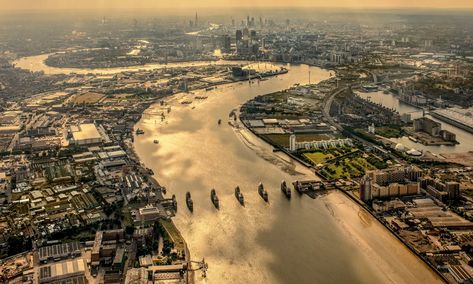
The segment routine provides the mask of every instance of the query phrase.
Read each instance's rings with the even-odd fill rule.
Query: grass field
[[[320,152],[315,152],[313,153],[304,153],[303,156],[304,156],[311,161],[316,165],[325,163],[326,161],[334,158],[335,156],[331,154],[327,154]]]
[[[346,158],[342,160],[332,163],[323,169],[321,173],[329,179],[350,178],[354,178],[363,176],[367,171],[378,169],[374,165],[370,164],[365,158],[361,156],[356,157]]]
[[[336,147],[332,148],[315,150],[312,152],[306,152],[301,155],[311,161],[313,165],[316,165],[323,164],[331,160],[341,156],[344,155],[355,152],[358,150],[356,148],[344,147]]]

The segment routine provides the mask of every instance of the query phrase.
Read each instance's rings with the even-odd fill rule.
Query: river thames
[[[229,113],[253,97],[285,89],[296,83],[307,84],[310,69],[312,81],[319,81],[329,78],[330,73],[319,68],[303,65],[287,66],[289,73],[250,85],[246,82],[224,85],[207,92],[203,91],[192,94],[177,94],[165,100],[172,111],[161,121],[162,107],[157,103],[147,110],[136,127],[144,130],[145,134],[135,139],[135,149],[145,165],[155,171],[155,178],[168,189],[168,195],[175,194],[178,201],[178,211],[174,221],[184,237],[195,261],[205,258],[209,265],[207,279],[195,279],[199,283],[441,283],[440,279],[369,214],[339,192],[333,192],[315,199],[294,194],[292,200],[287,200],[278,188],[281,180],[291,181],[314,176],[309,170],[282,154],[274,154],[271,147],[258,139],[246,130],[230,127],[227,123]],[[257,192],[257,184],[262,181],[269,194],[269,203],[264,203]],[[210,188],[216,188],[221,204],[220,210],[216,210],[210,201]],[[190,213],[185,206],[185,195],[187,191],[191,191],[194,202],[194,213]],[[240,206],[234,196],[234,188],[240,186],[245,197],[245,207]],[[198,101],[191,98],[197,95],[209,97],[205,100]],[[37,66],[42,64],[35,62],[22,61],[26,65]],[[183,100],[193,100],[190,104],[180,104]],[[217,125],[218,118],[223,120],[222,126]],[[152,143],[157,139],[159,144]]]

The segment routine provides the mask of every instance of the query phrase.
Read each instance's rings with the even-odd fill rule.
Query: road
[[[330,112],[331,106],[335,97],[339,94],[354,86],[345,86],[340,88],[336,89],[330,94],[324,98],[322,112],[326,120],[331,126],[335,127],[338,131],[342,133],[344,132],[344,128],[339,124],[331,117]],[[373,149],[377,149],[387,155],[389,155],[390,159],[399,163],[403,163],[397,158],[388,151],[385,150],[379,146],[360,137],[355,135],[356,134],[351,133],[351,138],[355,139],[364,145]]]
[[[324,98],[322,111],[324,116],[328,123],[337,129],[337,130],[341,132],[344,130],[342,126],[335,122],[333,118],[330,115],[330,109],[332,104],[335,97],[336,96],[341,93],[348,90],[349,87],[344,87],[337,89],[333,92]]]

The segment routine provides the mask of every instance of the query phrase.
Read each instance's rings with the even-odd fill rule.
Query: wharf
[[[328,186],[324,183],[320,181],[312,180],[306,180],[302,181],[295,181],[292,183],[294,188],[297,192],[301,194],[305,194],[314,199],[315,199],[319,194],[324,193],[329,189]]]

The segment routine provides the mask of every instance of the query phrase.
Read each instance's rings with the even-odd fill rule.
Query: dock
[[[327,188],[326,184],[320,181],[312,180],[305,180],[303,181],[294,181],[292,184],[295,190],[300,194],[305,194],[314,199],[316,198],[318,194],[325,193],[328,188]]]

